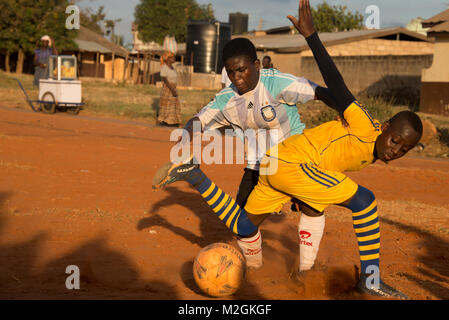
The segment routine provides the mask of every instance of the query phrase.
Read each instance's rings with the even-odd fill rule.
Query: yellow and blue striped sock
[[[360,255],[362,273],[371,273],[369,267],[372,266],[379,268],[380,248],[380,231],[379,220],[377,210],[377,203],[373,193],[367,189],[359,185],[358,191],[348,206],[352,211],[353,224],[357,239]]]
[[[193,170],[186,180],[197,189],[206,202],[217,215],[219,219],[223,221],[228,228],[234,233],[241,236],[248,236],[257,231],[258,227],[253,224],[249,219],[244,209],[239,206],[232,197],[228,195],[211,181],[199,168]]]

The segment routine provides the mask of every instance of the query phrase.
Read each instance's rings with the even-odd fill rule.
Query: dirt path
[[[210,211],[196,191],[182,181],[158,192],[151,192],[151,179],[157,167],[168,159],[170,130],[139,123],[60,114],[50,116],[9,108],[0,108],[0,269],[0,299],[73,299],[207,299],[196,290],[191,270],[193,258],[202,247],[214,242],[223,241],[235,244],[232,235]],[[374,191],[379,201],[382,233],[381,265],[384,279],[414,299],[449,299],[449,161],[405,158],[389,165],[377,164],[356,173],[349,174],[354,180]],[[362,298],[348,291],[354,284],[354,265],[358,265],[358,252],[349,212],[332,206],[327,212],[326,227],[317,262],[328,269],[316,273],[303,292],[287,277],[293,269],[298,255],[297,233],[298,215],[288,212],[281,216],[272,216],[262,226],[264,257],[264,268],[249,274],[246,282],[232,299],[345,299]],[[234,195],[242,173],[242,165],[209,165],[201,167],[225,191]],[[81,273],[81,290],[66,290],[66,269],[70,265],[78,265]]]

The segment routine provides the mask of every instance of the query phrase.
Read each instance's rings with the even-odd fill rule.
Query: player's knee
[[[295,198],[292,198],[292,207],[295,206],[296,210],[293,211],[299,211],[308,216],[313,217],[319,217],[323,215],[325,213],[323,212],[318,211],[307,204]]]
[[[375,196],[372,191],[359,185],[358,188],[357,192],[355,194],[348,202],[344,204],[344,206],[350,209],[354,212],[360,211],[372,204],[375,200]]]
[[[270,214],[257,214],[259,215],[248,213],[247,211],[246,215],[247,213],[248,218],[255,226],[259,226]]]

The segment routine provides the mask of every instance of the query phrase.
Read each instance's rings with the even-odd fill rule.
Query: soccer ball
[[[245,271],[245,260],[242,254],[237,248],[225,243],[213,243],[202,249],[196,257],[193,266],[193,272],[194,278],[199,288],[208,295],[214,297],[221,297],[233,294],[238,290]]]

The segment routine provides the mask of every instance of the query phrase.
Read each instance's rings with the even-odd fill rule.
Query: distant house
[[[425,36],[427,36],[427,32],[429,28],[424,28],[422,25],[422,21],[423,23],[424,19],[420,17],[418,17],[413,19],[404,27],[407,29],[411,31],[419,33]]]
[[[74,51],[62,51],[62,53],[69,54],[74,54],[77,56],[80,69],[80,76],[85,77],[95,77],[104,78],[108,80],[123,80],[125,72],[125,65],[129,56],[129,51],[126,49],[108,40],[102,35],[82,26],[81,27],[75,40],[75,42],[79,48]]]
[[[111,80],[123,80],[126,72],[125,66],[128,66],[129,51],[126,49],[108,40],[102,35],[81,26],[77,36],[74,40],[78,48],[74,50],[67,50],[57,45],[60,54],[73,55],[77,56],[79,71],[79,76],[84,77],[96,77]],[[34,56],[32,53],[26,55],[24,63],[23,72],[30,74],[34,73],[34,69],[33,60]],[[16,67],[17,53],[11,54],[11,70],[15,70]],[[4,59],[4,54],[0,53],[0,68],[5,70]]]
[[[448,9],[422,22],[424,28],[429,28],[427,37],[434,38],[435,43],[433,64],[427,69],[423,70],[422,75],[422,82],[420,108],[421,111],[436,114],[449,115],[449,9]]]
[[[421,69],[431,66],[434,45],[432,40],[421,34],[399,27],[374,30],[357,30],[341,32],[319,33],[320,37],[342,74],[349,87],[355,92],[366,92],[373,95],[393,95],[392,88],[396,86],[401,95],[407,93],[404,97],[396,96],[401,100],[413,100],[419,104],[419,92],[421,79]],[[271,56],[274,67],[282,71],[305,77],[322,85],[324,82],[311,52],[304,38],[297,34],[292,34],[291,27],[281,27],[275,29],[267,30],[263,36],[251,35],[246,35],[255,45],[260,59],[266,55]],[[399,90],[406,87],[408,90]]]

